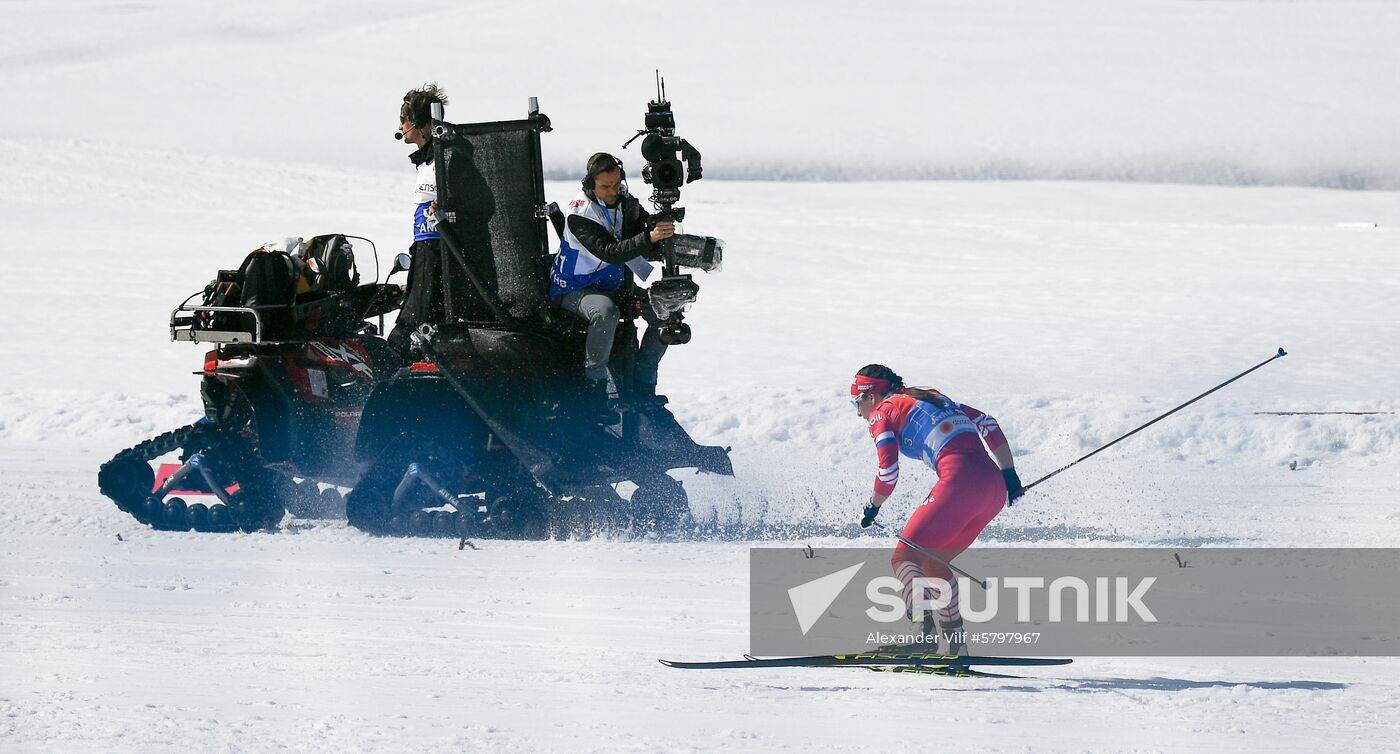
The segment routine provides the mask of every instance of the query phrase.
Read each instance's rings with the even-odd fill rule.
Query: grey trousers
[[[560,308],[584,318],[589,324],[585,347],[585,376],[591,380],[605,380],[608,376],[608,367],[617,326],[621,315],[619,309],[610,296],[590,287],[564,294],[558,301]],[[638,291],[643,301],[641,312],[648,325],[642,339],[635,367],[634,379],[638,384],[656,385],[659,363],[668,348],[658,336],[659,320],[646,300],[644,291]]]

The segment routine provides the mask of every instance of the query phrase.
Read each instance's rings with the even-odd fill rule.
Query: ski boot
[[[967,656],[966,635],[963,622],[960,617],[954,621],[951,621],[935,629],[936,634],[946,645],[945,655]],[[925,618],[926,631],[930,628],[933,622],[932,616],[928,614]]]
[[[915,619],[910,615],[906,615],[913,623],[912,633],[913,639],[910,643],[882,645],[871,651],[879,653],[935,655],[939,655],[939,633],[932,612],[925,612],[923,619]]]

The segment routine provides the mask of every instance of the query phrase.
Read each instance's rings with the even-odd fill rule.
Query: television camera
[[[677,136],[674,115],[665,94],[664,80],[657,72],[657,99],[648,103],[644,129],[640,129],[623,147],[644,136],[640,150],[646,162],[642,172],[643,180],[653,188],[651,201],[656,211],[651,218],[653,223],[669,220],[678,223],[684,220],[686,210],[678,205],[682,185],[703,178],[701,155],[686,139]],[[722,264],[724,242],[716,237],[677,234],[657,244],[664,275],[649,288],[651,305],[657,316],[664,320],[658,333],[662,342],[668,345],[678,345],[691,341],[691,329],[684,321],[684,310],[697,299],[699,287],[690,274],[680,272],[682,266],[707,272],[718,271]]]

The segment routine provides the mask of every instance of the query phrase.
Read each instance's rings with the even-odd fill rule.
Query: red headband
[[[891,383],[887,380],[866,376],[858,375],[854,377],[851,387],[851,396],[857,396],[873,392],[878,395],[883,395],[890,392]]]

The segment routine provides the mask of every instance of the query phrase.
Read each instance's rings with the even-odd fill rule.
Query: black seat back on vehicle
[[[295,299],[300,263],[284,251],[256,251],[249,254],[240,267],[241,289],[240,306],[257,309],[262,322],[262,336],[265,340],[289,337],[292,326],[292,305]],[[252,323],[248,322],[248,329],[252,331]]]
[[[350,242],[344,235],[337,234],[313,237],[308,243],[304,258],[308,264],[304,274],[308,282],[309,292],[340,293],[354,289],[359,283],[359,276]],[[310,265],[314,259],[314,270]]]

